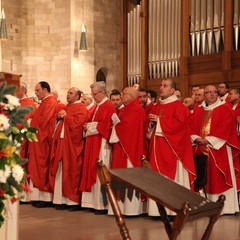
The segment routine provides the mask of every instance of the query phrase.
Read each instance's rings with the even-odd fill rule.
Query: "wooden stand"
[[[115,196],[111,187],[111,177],[142,193],[148,197],[156,201],[160,215],[165,226],[166,231],[170,240],[175,240],[183,228],[186,222],[204,217],[209,217],[209,223],[202,237],[202,240],[209,239],[213,226],[219,217],[224,206],[225,196],[221,195],[217,202],[212,202],[167,178],[166,177],[151,170],[146,159],[142,157],[143,166],[145,167],[108,170],[100,159],[97,160],[97,171],[101,184],[105,186],[107,191],[108,197],[114,213],[123,240],[131,240],[129,233]],[[176,216],[172,225],[171,225],[166,213],[165,207],[177,213]]]
[[[15,85],[19,87],[20,81],[20,79],[22,75],[12,74],[13,73],[0,72],[0,82],[6,81],[8,85]]]

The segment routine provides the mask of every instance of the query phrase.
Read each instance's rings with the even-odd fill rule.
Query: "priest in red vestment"
[[[140,103],[144,109],[147,117],[148,115],[149,117],[149,113],[150,113],[152,109],[155,104],[152,102],[148,96],[147,90],[143,88],[139,87],[138,90],[138,98],[140,102]],[[148,152],[149,146],[149,142],[147,138],[145,140],[145,147],[147,152]],[[148,122],[146,122],[145,130],[145,134],[147,134],[148,128]],[[148,155],[147,156],[148,158]]]
[[[234,88],[229,91],[229,97],[230,103],[231,103],[235,121],[233,127],[237,128],[238,138],[238,142],[240,146],[240,88]],[[237,185],[237,189],[239,192],[240,193],[240,155],[239,155],[235,157],[234,158],[234,168],[236,177]],[[239,196],[239,206],[240,204],[240,194]]]
[[[196,174],[190,137],[190,133],[188,125],[188,110],[174,94],[176,87],[176,83],[171,79],[166,79],[161,82],[159,95],[160,95],[159,103],[154,106],[149,116],[150,121],[149,126],[148,138],[150,139],[149,148],[149,155],[150,163],[154,171],[158,172],[166,176],[180,184],[188,188],[192,187]],[[148,213],[153,216],[158,216],[159,214],[155,204],[150,199]]]
[[[19,89],[16,90],[16,96],[18,97],[19,101],[21,107],[29,106],[33,108],[31,112],[26,115],[25,117],[28,121],[29,118],[31,120],[34,114],[34,112],[36,108],[37,107],[35,102],[34,102],[32,98],[27,96],[27,87],[26,83],[22,82],[21,81]]]
[[[230,88],[228,83],[226,82],[222,82],[218,84],[218,92],[220,100],[224,101],[231,106],[230,102],[229,93],[229,88]]]
[[[88,112],[88,121],[90,121],[93,113],[96,107],[96,104],[93,98],[90,94],[83,94],[81,98],[81,101],[85,106]]]
[[[147,91],[143,88],[139,88],[138,97],[139,100],[146,113],[147,117],[148,116],[150,112],[154,105],[154,104],[150,99],[148,96]]]
[[[68,90],[67,97],[67,101],[68,103],[65,108],[58,113],[58,117],[59,121],[54,134],[51,155],[51,164],[49,177],[49,181],[54,193],[53,196],[53,202],[58,210],[66,209],[67,208],[71,211],[80,210],[81,196],[81,192],[79,191],[82,163],[82,157],[84,144],[83,137],[83,126],[87,120],[88,116],[87,110],[83,103],[80,102],[81,92],[79,89],[73,87]]]
[[[121,115],[124,110],[124,104],[122,102],[122,96],[120,92],[116,89],[112,90],[112,91],[110,95],[110,100],[113,104],[114,105],[117,112],[118,117],[121,117]]]
[[[32,119],[30,126],[37,128],[38,130],[37,136],[38,140],[37,142],[30,142],[28,152],[28,168],[31,180],[33,184],[33,191],[31,195],[31,201],[37,201],[32,204],[37,207],[45,207],[52,206],[51,202],[52,200],[51,188],[49,184],[49,178],[48,180],[50,161],[50,154],[52,143],[52,138],[57,117],[57,102],[54,96],[50,94],[51,90],[49,85],[46,81],[41,81],[36,85],[35,89],[35,93],[38,98],[41,102],[39,106],[36,110]]]
[[[51,94],[56,98],[58,105],[57,113],[58,111],[58,113],[63,109],[64,109],[66,105],[63,103],[61,101],[58,97],[58,93],[57,90],[52,91]]]
[[[115,114],[116,112],[115,108],[106,95],[106,85],[103,81],[94,83],[90,86],[92,95],[97,105],[90,122],[87,123],[85,127],[85,133],[86,139],[84,153],[82,175],[80,187],[80,190],[83,191],[82,196],[82,207],[92,208],[96,210],[95,213],[98,214],[104,213],[107,208],[107,202],[106,195],[102,193],[101,189],[101,185],[97,175],[96,165],[96,161],[98,157],[103,160],[103,162],[108,168],[110,164],[111,148],[108,141],[110,137],[111,132],[112,122],[111,118],[114,112]]]
[[[111,168],[125,168],[138,167],[141,165],[140,156],[146,154],[145,145],[145,140],[146,136],[145,134],[146,116],[145,112],[138,99],[138,93],[136,89],[132,87],[128,87],[123,90],[122,97],[122,102],[125,106],[120,118],[120,120],[116,115],[113,119],[114,124],[115,122],[110,140],[110,143],[113,143],[113,148],[112,161]],[[119,200],[119,205],[124,215],[140,215],[143,211],[143,203],[141,200],[140,194],[135,191],[131,189],[127,189],[128,192],[125,195],[125,190],[124,188]]]
[[[27,96],[27,84],[23,82],[21,82],[19,87],[16,91],[16,96],[18,97],[19,101],[21,107],[32,107],[32,111],[26,115],[25,114],[25,119],[30,123],[34,115],[35,110],[37,106],[35,102],[34,102],[32,98]],[[26,139],[24,139],[21,145],[20,155],[24,158],[27,158],[28,147],[29,143]],[[29,202],[30,200],[30,196],[28,192],[24,192],[24,191],[20,194],[21,196],[21,201],[24,202]],[[27,162],[24,166],[26,170],[27,175],[28,173],[28,166]],[[29,183],[27,180],[25,183],[27,187],[29,187]]]
[[[37,107],[35,101],[34,103],[33,99],[27,96],[27,87],[26,83],[22,82],[21,81],[19,89],[16,90],[16,95],[19,99],[19,102],[21,107],[25,107],[27,106],[32,107],[32,111],[25,116],[25,119],[27,119],[29,123],[30,123],[34,115],[34,113]],[[20,153],[22,157],[26,158],[27,157],[28,145],[28,141],[26,140],[24,140],[22,144],[21,151]]]
[[[226,102],[221,100],[218,95],[217,88],[212,85],[208,85],[204,90],[205,100],[202,104],[202,106],[195,110],[190,123],[191,131],[191,137],[194,144],[194,153],[199,154],[204,154],[208,156],[208,177],[206,189],[207,195],[210,200],[216,201],[216,200],[220,194],[226,194],[226,199],[222,213],[234,213],[239,211],[237,196],[236,177],[235,179],[233,157],[239,153],[238,148],[238,140],[236,126],[234,123],[234,119],[232,110]]]

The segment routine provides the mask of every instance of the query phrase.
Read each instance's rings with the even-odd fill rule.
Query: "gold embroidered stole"
[[[200,131],[200,137],[204,139],[205,139],[205,137],[209,135],[210,131],[211,123],[211,119],[213,111],[214,110],[207,110],[209,111],[204,111],[203,120],[202,125]],[[209,153],[209,149],[207,145],[200,145],[202,146],[198,146],[198,151],[202,154],[208,155]]]

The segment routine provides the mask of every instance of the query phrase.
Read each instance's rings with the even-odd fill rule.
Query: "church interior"
[[[96,80],[106,80],[109,92],[114,88],[118,89],[138,83],[144,88],[158,90],[160,79],[170,77],[177,81],[177,87],[182,91],[184,96],[189,96],[191,86],[197,85],[216,84],[223,81],[228,82],[230,86],[238,86],[239,76],[239,18],[238,1],[226,1],[222,0],[206,1],[195,1],[186,0],[182,1],[132,0],[113,1],[75,0],[68,1],[58,0],[54,1],[50,0],[42,1],[34,0],[15,0],[11,1],[3,1],[6,18],[8,41],[1,41],[1,71],[21,76],[21,81],[28,83],[32,95],[34,86],[38,81],[47,80],[52,86],[53,90],[58,89],[60,98],[63,102],[66,91],[70,86],[77,86],[84,92],[89,92],[89,85]],[[85,26],[87,46],[87,50],[79,50],[82,25]]]
[[[217,85],[221,82],[226,82],[232,87],[240,87],[240,0],[234,0],[10,0],[1,0],[1,6],[5,13],[7,33],[5,40],[0,33],[0,80],[19,85],[20,80],[28,85],[30,96],[34,96],[34,86],[40,81],[47,81],[51,86],[52,90],[57,90],[60,101],[65,102],[67,90],[71,87],[77,87],[84,93],[90,93],[90,85],[97,81],[105,81],[109,94],[113,88],[121,90],[125,87],[137,84],[144,88],[158,91],[162,79],[171,78],[176,82],[184,97],[190,96],[192,87],[196,85],[203,87],[209,84]],[[37,209],[28,204],[19,204],[18,238],[14,240],[40,240],[44,239],[53,240],[59,239],[72,240],[116,240],[121,239],[114,217],[106,215],[97,216],[87,210],[75,212],[57,211],[52,208]],[[159,218],[152,218],[144,215],[136,217],[127,217],[126,222],[133,240],[145,240],[168,239],[163,224]],[[231,240],[240,239],[240,215],[222,215],[214,226],[210,239],[227,239]],[[204,228],[208,222],[207,217],[187,224],[177,239],[200,239]]]

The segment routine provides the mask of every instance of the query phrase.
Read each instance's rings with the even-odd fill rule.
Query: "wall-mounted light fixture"
[[[80,43],[79,50],[87,50],[87,46],[86,33],[86,26],[84,24],[84,3],[82,0],[82,27],[80,39]]]
[[[0,38],[1,42],[3,40],[8,40],[8,36],[7,32],[6,21],[4,9],[3,4],[4,4],[3,0],[1,0],[1,15],[0,30]]]
[[[87,50],[87,46],[86,33],[86,28],[84,24],[83,23],[82,28],[80,40],[80,45],[79,50]]]

